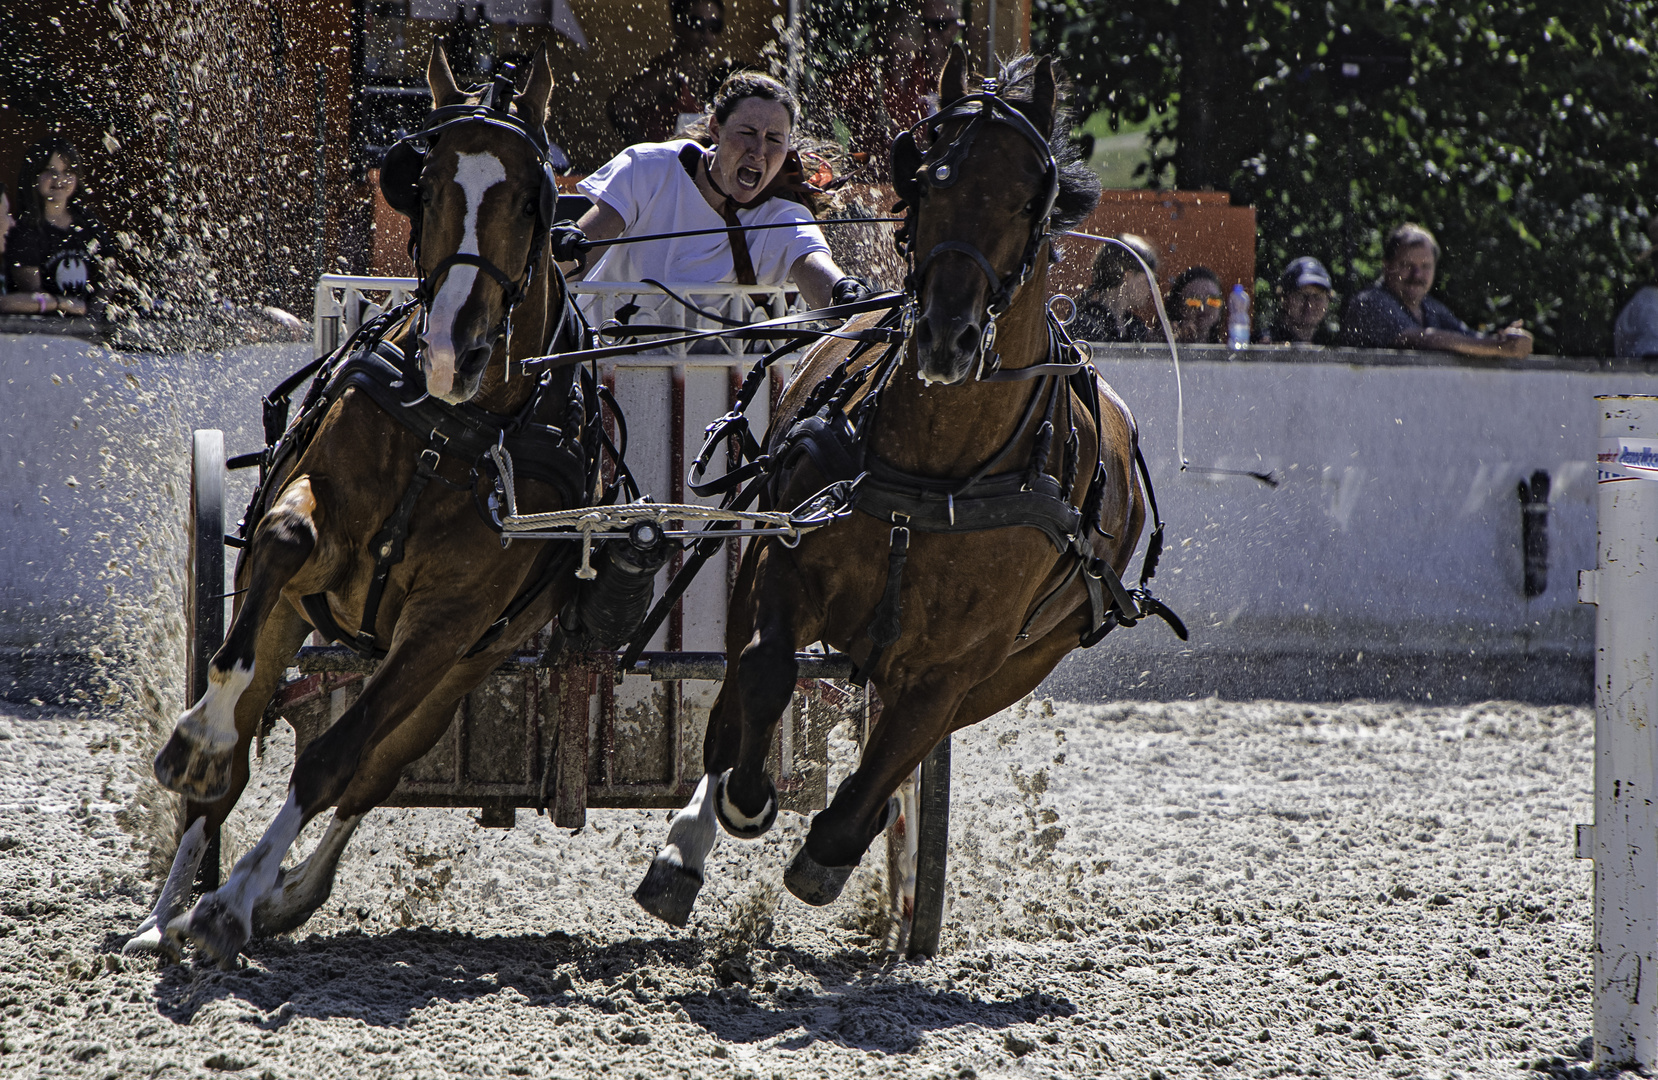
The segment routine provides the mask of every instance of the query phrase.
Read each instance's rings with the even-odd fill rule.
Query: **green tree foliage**
[[[1258,210],[1260,274],[1268,277],[1295,255],[1323,258],[1349,289],[1378,274],[1382,237],[1401,220],[1416,220],[1436,231],[1444,248],[1437,291],[1469,322],[1496,327],[1520,317],[1539,334],[1539,349],[1576,354],[1606,353],[1617,308],[1653,271],[1634,257],[1647,247],[1638,227],[1658,206],[1657,0],[1411,0],[1330,0],[1320,5],[1271,0],[1035,0],[1034,47],[1062,55],[1083,101],[1119,120],[1139,121],[1156,113],[1147,186],[1219,187]],[[1357,64],[1359,78],[1343,75],[1343,62]]]

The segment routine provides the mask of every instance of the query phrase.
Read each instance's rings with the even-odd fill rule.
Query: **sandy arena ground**
[[[780,871],[804,824],[791,814],[762,842],[721,841],[691,928],[675,932],[641,914],[629,897],[664,830],[662,812],[597,811],[574,837],[525,812],[514,831],[481,830],[463,811],[379,811],[357,834],[327,908],[295,938],[255,942],[243,969],[229,972],[122,959],[118,948],[154,898],[145,830],[133,809],[146,764],[122,722],[12,706],[0,716],[0,1076],[329,1078],[490,1076],[646,1078],[902,1077],[1368,1077],[1585,1076],[1590,1016],[1591,864],[1572,859],[1572,825],[1591,820],[1591,712],[1496,703],[1466,708],[1218,702],[1078,705],[1025,703],[957,737],[949,903],[942,955],[922,964],[882,958],[878,873],[861,870],[838,905],[817,912],[780,893]],[[245,849],[280,802],[291,747],[280,724],[226,841]]]

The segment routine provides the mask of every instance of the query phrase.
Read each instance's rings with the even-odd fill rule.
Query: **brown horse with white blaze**
[[[578,348],[564,288],[546,249],[552,187],[545,128],[553,80],[544,50],[520,93],[502,78],[479,99],[458,89],[441,49],[434,49],[427,74],[435,111],[397,179],[390,153],[384,178],[391,203],[412,215],[418,243],[420,309],[385,334],[369,356],[346,359],[276,449],[249,521],[258,521],[236,569],[237,607],[231,630],[211,662],[208,691],[181,719],[154,763],[161,784],[185,796],[187,828],[155,912],[128,947],[173,952],[190,940],[208,957],[229,963],[252,934],[284,931],[302,923],[328,897],[338,859],[360,819],[391,792],[405,766],[425,753],[450,725],[459,699],[555,613],[574,587],[565,544],[517,541],[506,547],[477,508],[486,486],[472,444],[496,429],[583,432],[592,422],[572,414],[574,368],[558,369],[541,378],[510,374],[511,360]],[[204,849],[248,783],[248,744],[293,655],[314,628],[383,658],[354,705],[302,752],[293,769],[287,800],[256,847],[238,862],[224,884],[179,915]],[[599,471],[577,442],[571,451],[574,474],[561,481],[519,469],[520,502],[549,510],[592,503]],[[315,853],[301,866],[282,872],[281,861],[306,822],[332,805],[338,809]],[[376,365],[391,373],[380,380],[356,375]]]
[[[825,342],[806,357],[775,412],[765,445],[785,469],[774,487],[779,505],[792,507],[830,482],[858,477],[855,513],[787,545],[755,540],[742,560],[730,606],[727,677],[711,714],[705,745],[705,776],[692,803],[680,812],[635,899],[667,922],[684,925],[719,825],[741,839],[761,835],[774,821],[778,799],[764,764],[774,729],[796,686],[796,651],[817,641],[849,653],[885,703],[858,766],[819,815],[784,875],[789,890],[810,904],[830,903],[891,816],[891,795],[941,739],[1022,699],[1074,648],[1144,614],[1131,603],[1102,609],[1100,596],[1130,599],[1120,583],[1146,519],[1144,495],[1135,475],[1137,431],[1127,408],[1056,325],[1046,305],[1051,233],[1085,216],[1098,198],[1098,185],[1071,147],[1051,61],[1021,56],[978,93],[969,89],[967,58],[958,46],[941,76],[939,113],[893,145],[895,186],[910,208],[912,328],[901,352],[874,361],[843,341]]]

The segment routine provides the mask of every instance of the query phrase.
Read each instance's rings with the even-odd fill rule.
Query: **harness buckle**
[[[441,454],[437,449],[429,447],[421,451],[418,462],[419,468],[435,475],[441,460]]]

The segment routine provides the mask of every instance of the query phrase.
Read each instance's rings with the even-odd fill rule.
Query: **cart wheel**
[[[187,531],[189,544],[185,610],[187,633],[187,672],[190,703],[199,700],[207,690],[209,661],[224,640],[224,508],[225,462],[222,431],[202,428],[193,434]],[[196,891],[204,894],[220,885],[220,831],[213,830],[197,874]]]
[[[951,746],[948,734],[925,758],[920,769],[914,904],[914,914],[906,955],[911,958],[932,956],[937,953],[944,915],[948,842],[951,769]]]
[[[189,571],[186,584],[187,670],[190,703],[200,700],[208,688],[208,663],[225,638],[224,607],[224,511],[225,459],[222,432],[213,428],[194,431],[191,465],[188,529],[189,543]]]

